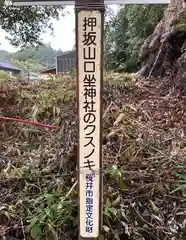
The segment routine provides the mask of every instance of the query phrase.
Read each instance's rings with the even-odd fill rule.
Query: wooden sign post
[[[102,146],[101,142],[102,110],[102,96],[103,72],[103,45],[104,39],[103,35],[104,31],[104,4],[103,0],[88,0],[85,2],[82,0],[77,0],[75,5],[76,15],[76,40],[77,62],[77,75],[78,97],[79,134],[79,153],[78,151],[79,163],[79,239],[97,239],[100,233],[101,223],[102,190],[101,157],[102,157],[101,150]]]
[[[166,4],[170,2],[170,0],[89,0],[78,0],[74,1],[62,0],[12,0],[14,6],[45,5],[71,5],[75,3],[76,21],[76,43],[77,59],[76,63],[77,75],[77,82],[78,116],[79,120],[78,125],[79,144],[78,149],[78,159],[79,171],[78,175],[79,181],[79,240],[89,240],[98,239],[102,225],[102,142],[101,130],[102,126],[102,100],[103,78],[103,62],[104,24],[104,2],[107,4]]]

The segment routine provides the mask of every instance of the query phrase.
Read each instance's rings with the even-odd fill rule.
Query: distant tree
[[[0,0],[0,25],[2,29],[6,31],[10,35],[8,39],[13,46],[19,46],[23,47],[32,45],[33,46],[41,44],[40,35],[48,29],[52,31],[53,30],[52,25],[50,22],[51,18],[58,19],[61,13],[65,6],[33,6],[17,7],[11,6],[4,0]]]
[[[15,66],[16,66],[21,69],[27,71],[28,70],[28,66],[27,62],[16,60],[18,59],[11,59],[10,63]]]
[[[4,50],[0,50],[0,61],[8,61],[12,58],[11,57],[12,54]]]
[[[11,59],[10,63],[11,61],[11,65],[12,63],[15,67],[16,66],[21,69],[27,72],[27,71],[36,72],[40,72],[40,71],[43,67],[42,65],[37,62],[36,62],[33,60],[24,61],[20,61],[16,59]]]
[[[138,59],[138,56],[141,45],[146,38],[153,32],[156,25],[161,19],[163,15],[166,5],[155,5],[155,4],[144,5],[128,5],[121,7],[117,15],[110,20],[107,25],[106,38],[106,65],[108,69],[119,71],[127,71],[132,72],[137,70],[140,66]]]
[[[29,60],[30,61],[34,61],[39,64],[45,66],[45,67],[50,66],[55,64],[55,56],[60,53],[62,53],[62,51],[60,50],[54,50],[51,46],[50,44],[43,44],[37,48],[31,47],[26,48],[21,51],[19,51],[14,54],[13,53],[13,58],[18,60],[21,61],[25,61]]]
[[[27,47],[20,51],[17,51],[17,52],[13,54],[13,58],[14,58],[20,61],[28,61],[26,60],[31,59],[33,58],[36,51],[36,48],[32,47]]]

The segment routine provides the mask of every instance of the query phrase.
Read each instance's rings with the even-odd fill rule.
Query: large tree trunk
[[[186,50],[186,15],[185,4],[186,0],[171,0],[171,2],[166,10],[165,9],[164,17],[156,27],[152,35],[147,38],[141,48],[140,53],[140,58],[142,62],[142,67],[138,74],[144,76],[162,76],[168,75],[174,73],[178,71],[178,65],[180,64],[180,60],[183,59],[183,55]]]

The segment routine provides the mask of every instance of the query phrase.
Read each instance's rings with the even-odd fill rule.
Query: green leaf
[[[186,176],[182,174],[176,173],[175,176],[181,178],[185,179],[186,182]]]
[[[35,240],[40,240],[42,235],[42,230],[40,226],[36,224],[37,225],[34,225],[31,229],[31,237]]]
[[[177,180],[174,182],[181,183],[186,183],[186,180]]]
[[[122,191],[125,187],[124,183],[122,182],[119,183],[120,189],[122,189]]]
[[[47,214],[43,211],[43,213],[38,219],[39,223],[42,223],[40,224],[44,223],[46,218],[47,218]]]
[[[117,210],[114,208],[110,208],[109,210],[115,217],[117,214]]]
[[[31,219],[28,219],[27,222],[29,223],[30,222],[29,228],[31,228],[35,225],[38,220],[38,217],[37,216]]]
[[[113,171],[117,171],[118,170],[118,166],[117,165],[113,165],[112,168]]]
[[[186,27],[186,24],[182,23],[180,24],[176,24],[176,27]]]
[[[111,203],[109,199],[107,199],[106,202],[106,206],[104,207],[108,208],[111,207]]]
[[[170,195],[171,194],[175,192],[183,189],[186,188],[186,184],[184,184],[180,186],[175,189],[176,190],[171,191]]]
[[[45,197],[47,199],[47,203],[50,207],[51,203],[52,205],[55,199],[53,195],[51,194],[46,194]]]

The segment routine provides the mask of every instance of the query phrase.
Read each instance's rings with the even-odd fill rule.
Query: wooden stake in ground
[[[100,234],[102,218],[101,210],[102,202],[102,178],[101,169],[102,157],[101,150],[102,146],[101,141],[102,105],[102,97],[103,67],[103,56],[104,10],[104,4],[103,0],[91,1],[91,0],[84,2],[81,0],[77,0],[75,5],[76,13],[76,39],[77,61],[77,75],[78,97],[79,132],[79,152],[78,150],[79,164],[79,239],[97,239]]]

